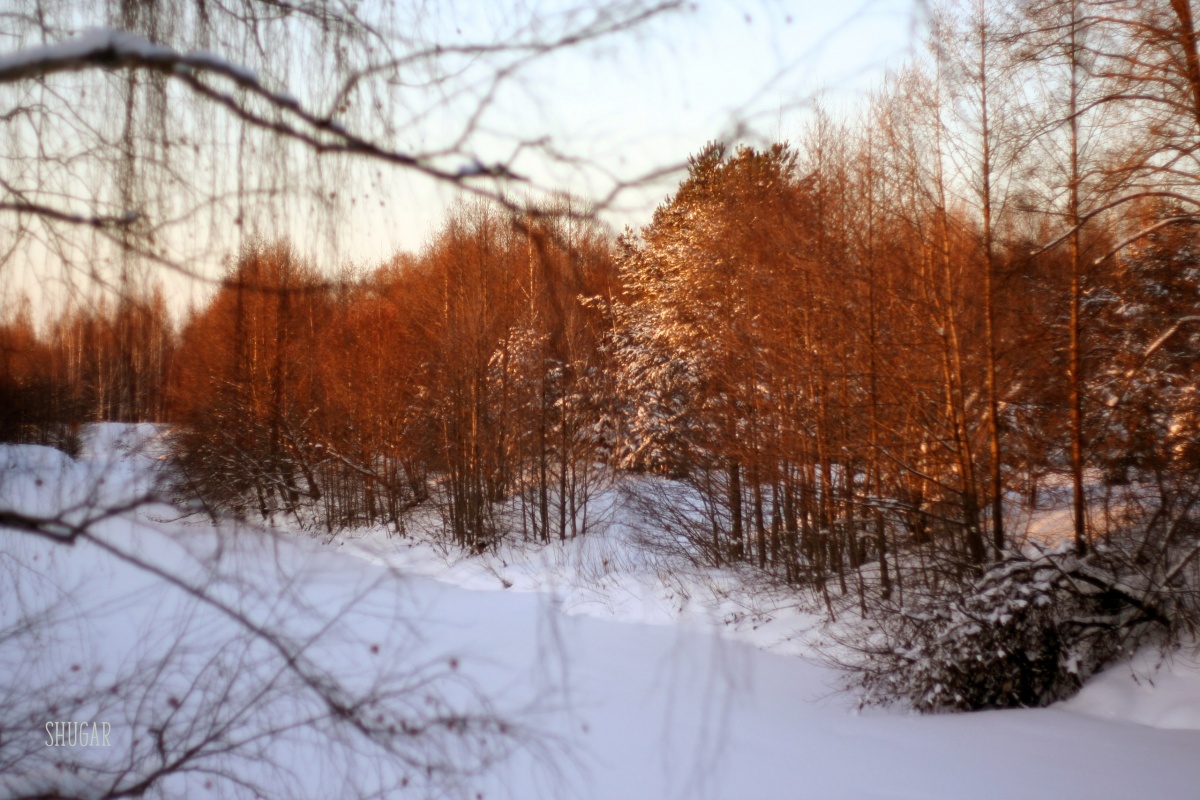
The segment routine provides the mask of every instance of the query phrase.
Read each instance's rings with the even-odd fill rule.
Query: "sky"
[[[467,149],[487,164],[510,159],[517,141],[546,141],[570,163],[552,162],[528,148],[510,162],[513,171],[529,181],[510,184],[504,189],[517,200],[539,188],[567,191],[584,200],[612,199],[599,217],[615,230],[642,225],[681,179],[687,158],[713,140],[760,145],[799,135],[815,98],[832,110],[850,106],[879,84],[886,68],[901,63],[919,43],[925,6],[917,0],[698,0],[630,32],[553,52],[506,79],[492,98]],[[173,261],[210,279],[199,281],[157,268],[172,311],[180,314],[205,300],[246,237],[285,238],[327,270],[350,264],[368,270],[402,251],[416,252],[435,234],[460,190],[405,169],[372,164],[320,174],[320,186],[336,188],[341,196],[334,211],[306,197],[264,204],[251,225],[231,225],[237,208],[185,217],[159,240],[170,245]],[[6,264],[0,299],[10,311],[21,296],[31,297],[35,308],[54,307],[102,274],[93,240],[78,241],[72,268],[56,270],[47,266],[62,257],[29,240],[20,262]],[[429,28],[425,40],[487,42],[512,18],[545,15],[587,0],[525,0],[521,2],[460,1],[413,6]],[[400,133],[398,148],[436,148],[452,138],[476,106],[469,92],[458,102],[408,88],[400,102],[430,111]],[[194,142],[208,141],[203,155],[175,165],[186,175],[196,174],[196,189],[228,194],[241,182],[228,128],[203,117]],[[249,163],[262,160],[270,187],[280,174],[302,170],[284,150],[248,156]],[[303,96],[304,86],[326,80],[305,71],[303,62],[292,66],[281,89]],[[111,176],[101,175],[95,191],[102,193]],[[611,198],[614,185],[635,184]],[[656,180],[639,180],[656,171],[662,173]],[[80,20],[80,29],[102,22]]]
[[[919,40],[923,7],[913,0],[717,0],[696,3],[682,13],[662,17],[638,33],[551,56],[523,74],[500,95],[488,120],[493,127],[530,138],[551,137],[557,147],[577,157],[586,165],[563,168],[533,158],[517,159],[513,170],[539,184],[565,189],[586,198],[607,197],[616,178],[625,182],[670,165],[680,165],[711,140],[757,144],[797,135],[816,96],[828,107],[846,106],[876,86],[888,65],[900,63]],[[372,261],[397,249],[417,250],[435,230],[456,192],[417,176],[397,174],[387,187],[386,217],[404,219],[403,224],[363,221],[363,235],[355,237],[354,258]],[[679,171],[620,193],[601,218],[615,227],[642,224],[682,177]],[[496,156],[509,152],[497,142]]]

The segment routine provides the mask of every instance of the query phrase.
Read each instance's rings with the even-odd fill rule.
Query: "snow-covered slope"
[[[1091,682],[1077,698],[1056,708],[926,717],[877,709],[859,712],[855,699],[835,691],[837,674],[805,657],[804,634],[816,621],[780,599],[772,608],[748,609],[721,575],[671,579],[631,551],[618,525],[606,534],[543,550],[514,549],[490,558],[455,559],[432,547],[377,535],[324,545],[303,535],[275,537],[244,529],[219,531],[197,519],[176,521],[162,505],[98,525],[97,537],[176,575],[207,579],[214,592],[247,613],[313,640],[312,657],[352,682],[372,679],[371,665],[385,659],[401,673],[445,663],[480,687],[499,712],[540,732],[538,749],[520,749],[498,767],[457,786],[465,797],[636,798],[939,798],[1194,798],[1200,795],[1200,673],[1177,659],[1154,672],[1153,655],[1144,653],[1133,666],[1115,667]],[[183,640],[188,656],[145,697],[164,704],[225,647],[234,631],[154,575],[90,545],[69,548],[7,530],[0,532],[0,557],[38,573],[0,588],[4,623],[20,617],[47,584],[68,589],[71,601],[52,616],[59,632],[40,653],[1,651],[8,698],[57,670],[69,680],[79,660],[94,683]],[[144,487],[154,460],[136,447],[154,432],[104,428],[94,433],[78,462],[38,448],[0,448],[0,507],[43,512],[58,503],[98,497],[108,502]],[[271,739],[267,754],[288,768],[296,795],[343,796],[347,780],[362,781],[378,766],[322,756],[319,740],[290,732]],[[113,766],[153,713],[109,706],[81,710],[112,721],[116,748],[88,753],[97,766]],[[298,712],[281,693],[257,724]],[[209,797],[199,776],[167,785],[174,792]],[[35,780],[17,768],[0,782],[11,793],[15,780]]]

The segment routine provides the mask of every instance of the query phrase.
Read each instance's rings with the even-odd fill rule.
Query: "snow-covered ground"
[[[460,785],[466,797],[659,798],[1200,798],[1200,667],[1179,657],[1162,666],[1147,652],[1096,677],[1077,697],[1054,708],[924,717],[884,708],[860,711],[855,698],[837,691],[838,675],[808,655],[807,636],[818,621],[781,599],[770,608],[745,606],[727,575],[668,577],[631,550],[620,525],[562,546],[462,559],[427,545],[374,533],[325,544],[301,534],[270,537],[252,530],[217,530],[199,518],[174,519],[165,505],[95,524],[96,537],[146,562],[135,566],[90,543],[69,547],[8,530],[0,531],[0,556],[9,566],[0,595],[0,623],[12,623],[43,602],[46,585],[67,597],[49,617],[68,636],[47,637],[38,652],[1,653],[5,697],[77,673],[102,686],[104,677],[183,639],[189,652],[145,702],[187,707],[186,689],[233,633],[178,589],[145,570],[145,563],[196,581],[256,620],[266,620],[312,643],[311,656],[351,682],[374,675],[370,665],[385,659],[401,674],[439,663],[475,682],[497,712],[533,729],[543,747],[518,751],[499,767]],[[144,489],[154,462],[153,430],[102,426],[94,430],[79,461],[36,447],[0,447],[0,508],[42,514],[76,506],[75,515]],[[272,739],[270,753],[311,796],[337,796],[345,765],[317,757],[319,743],[291,734]],[[87,754],[100,766],[117,759],[153,713],[147,710],[96,706],[79,710],[112,721],[115,748]],[[0,781],[0,795],[35,781],[67,780],[61,776],[22,774],[20,761]],[[286,694],[270,699],[270,717],[288,714]],[[192,796],[209,797],[200,782],[186,785]]]

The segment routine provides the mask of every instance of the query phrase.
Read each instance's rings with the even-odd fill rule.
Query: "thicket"
[[[120,302],[98,301],[68,308],[39,330],[27,303],[21,306],[12,318],[0,324],[0,441],[32,442],[52,445],[73,452],[78,446],[79,425],[90,422],[109,421],[142,422],[166,419],[165,386],[176,344],[174,329],[161,292],[128,292]]]
[[[180,424],[177,449],[183,485],[216,508],[273,519],[279,512],[334,532],[352,526],[384,524],[403,532],[408,511],[424,505],[438,509],[446,539],[463,548],[483,549],[508,532],[541,542],[578,535],[589,525],[587,500],[607,462],[600,422],[607,393],[601,343],[614,278],[611,245],[595,226],[567,215],[519,216],[477,203],[458,207],[428,249],[414,257],[399,257],[368,275],[332,285],[285,245],[252,244],[241,256],[211,303],[187,321],[181,336],[181,355],[170,389],[170,417]]]

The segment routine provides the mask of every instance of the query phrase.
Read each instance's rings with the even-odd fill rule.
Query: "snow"
[[[719,573],[672,576],[633,549],[620,523],[594,536],[541,549],[512,547],[492,556],[464,558],[377,531],[325,544],[301,534],[277,536],[176,518],[164,505],[96,524],[97,538],[188,580],[206,580],[216,596],[313,644],[305,653],[355,687],[379,677],[375,665],[386,661],[402,675],[423,665],[448,664],[476,683],[500,712],[545,733],[552,760],[541,750],[519,750],[500,766],[457,787],[463,796],[530,798],[876,798],[1195,798],[1200,776],[1200,667],[1177,654],[1168,662],[1146,652],[1095,677],[1076,698],[1050,709],[921,716],[884,709],[858,710],[857,700],[836,690],[838,675],[812,658],[806,641],[817,620],[780,597],[752,606],[736,592],[736,576]],[[71,663],[86,662],[77,680],[97,681],[168,651],[179,636],[189,645],[147,695],[159,701],[187,689],[233,634],[230,624],[154,576],[86,543],[69,548],[6,530],[0,533],[0,556],[36,565],[37,580],[18,580],[0,591],[0,625],[11,621],[19,593],[26,614],[44,581],[69,590],[70,600],[43,650],[22,652],[0,693],[47,680],[72,680]],[[149,488],[160,453],[156,428],[107,425],[90,429],[79,460],[33,446],[0,446],[0,508],[44,513],[65,503],[118,501]],[[310,738],[295,733],[272,740],[269,755],[293,773],[289,795],[339,796],[346,776],[369,786],[379,764],[334,760]],[[100,706],[87,712],[113,724],[114,751],[88,751],[95,763],[112,765],[150,710]],[[0,776],[0,795],[42,780],[70,789],[70,776],[51,772]],[[284,694],[270,696],[267,717],[279,723],[300,701]],[[170,793],[210,796],[196,787],[174,783]],[[0,675],[15,656],[0,640]],[[456,702],[471,705],[470,697],[447,684]],[[238,663],[267,664],[260,652]]]
[[[140,35],[119,30],[102,28],[91,28],[72,38],[56,43],[26,48],[0,56],[0,73],[13,72],[42,65],[55,65],[76,62],[81,68],[88,59],[107,53],[149,59],[161,58],[174,55],[172,50],[152,43]]]
[[[1200,731],[1200,661],[1185,652],[1172,653],[1165,657],[1161,653],[1147,650],[1135,654],[1128,662],[1113,666],[1097,675],[1074,697],[1060,704],[1061,708],[1100,719],[1126,721],[1162,729]]]
[[[178,52],[168,47],[154,43],[139,34],[112,28],[89,28],[76,36],[57,43],[29,47],[0,55],[0,81],[15,80],[46,72],[90,68],[96,59],[134,59],[147,62],[159,62],[180,67],[220,72],[246,84],[258,84],[257,77],[253,71],[206,51]]]

